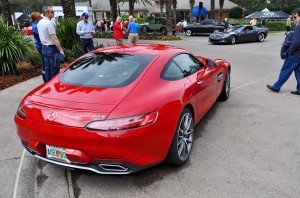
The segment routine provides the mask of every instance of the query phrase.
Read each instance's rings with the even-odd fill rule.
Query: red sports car
[[[163,162],[177,166],[186,162],[190,155],[193,143],[194,127],[217,100],[227,100],[230,92],[230,65],[227,61],[220,59],[212,60],[194,55],[183,49],[165,45],[140,44],[129,46],[117,46],[98,49],[77,59],[50,81],[34,89],[23,99],[17,111],[15,118],[18,134],[25,149],[34,156],[42,160],[55,164],[67,167],[89,170],[102,174],[127,174],[147,168]]]
[[[33,35],[33,33],[32,26],[28,27],[24,27],[22,30],[22,33],[28,35]]]

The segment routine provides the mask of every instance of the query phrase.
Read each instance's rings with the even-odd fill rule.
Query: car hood
[[[143,23],[139,24],[139,26],[145,25],[149,25],[149,23]]]
[[[42,86],[30,95],[25,102],[27,110],[27,119],[29,119],[41,122],[57,125],[61,125],[75,127],[83,127],[90,122],[96,120],[105,120],[115,107],[131,92],[135,85],[134,83],[122,88],[104,88],[82,87],[64,84],[59,82],[53,83],[50,82]]]
[[[215,32],[211,34],[210,37],[224,37],[228,36],[232,34],[231,32]]]

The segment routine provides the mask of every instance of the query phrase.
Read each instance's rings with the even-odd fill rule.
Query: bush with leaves
[[[37,68],[41,67],[43,63],[42,62],[42,57],[40,53],[36,50],[31,53],[29,54],[28,55],[24,60],[29,62],[36,68]]]
[[[26,58],[31,54],[34,49],[34,47],[30,38],[25,38],[27,37],[18,31],[15,31],[14,27],[10,26],[8,26],[2,21],[0,21],[0,71],[1,75],[12,74],[18,74],[16,64],[21,60]]]
[[[229,18],[233,18],[235,19],[242,18],[243,16],[243,9],[241,7],[237,6],[238,7],[232,7],[234,8],[230,9],[229,16]]]
[[[80,56],[82,53],[80,37],[77,35],[76,30],[77,25],[78,21],[77,19],[73,19],[67,18],[68,19],[63,19],[60,21],[56,27],[56,33],[62,47],[66,49],[66,50],[70,50],[75,58]],[[67,56],[70,54],[69,53],[65,55]],[[69,59],[68,57],[65,58]]]

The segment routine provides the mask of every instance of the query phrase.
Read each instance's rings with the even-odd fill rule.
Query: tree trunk
[[[284,5],[284,0],[281,0],[280,3],[280,11],[283,11]]]
[[[111,20],[110,18],[111,22],[115,23],[113,22],[115,22],[118,15],[117,12],[118,14],[117,8],[117,4],[116,0],[108,0],[110,1],[111,11]]]
[[[173,10],[174,8],[173,12],[173,16],[175,17],[173,17],[175,21],[176,24],[177,21],[176,20],[177,6],[177,0],[172,0]]]
[[[3,13],[3,17],[5,24],[9,24],[7,25],[11,26],[13,25],[11,16],[10,9],[9,1],[7,0],[1,0],[1,4]]]
[[[222,15],[223,11],[222,10],[224,5],[224,1],[226,0],[219,0],[219,21],[222,21]]]
[[[160,5],[160,14],[162,18],[163,16],[163,10],[165,2],[165,0],[161,0],[159,1]]]
[[[190,6],[190,23],[194,22],[193,21],[193,19],[192,15],[193,9],[195,2],[195,0],[189,0]]]
[[[129,15],[135,16],[134,15],[134,6],[135,0],[128,0],[129,6]]]
[[[76,13],[75,0],[71,0],[72,13],[73,17],[76,17]]]
[[[165,1],[166,9],[166,16],[167,30],[167,34],[168,36],[172,36],[172,13],[173,15],[172,10],[172,0],[167,0]]]
[[[72,9],[72,0],[62,0],[62,6],[63,10],[64,18],[71,18],[75,17],[74,13]]]
[[[211,19],[215,19],[215,11],[214,13],[215,9],[215,0],[211,0],[211,4],[210,17]]]

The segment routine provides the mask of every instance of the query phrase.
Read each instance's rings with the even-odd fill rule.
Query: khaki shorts
[[[138,33],[129,33],[128,40],[129,44],[136,44],[138,40],[138,35],[139,37]]]

